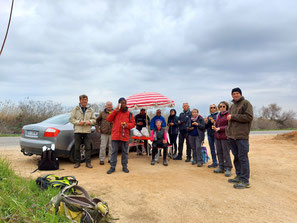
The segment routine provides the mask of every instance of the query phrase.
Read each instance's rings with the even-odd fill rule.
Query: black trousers
[[[81,144],[84,144],[85,146],[85,152],[86,162],[91,162],[91,133],[74,133],[75,145],[75,162],[77,163],[81,162],[81,153],[80,148]]]
[[[177,152],[177,142],[176,144],[178,134],[169,134],[169,137],[170,143],[173,147],[173,153],[176,154]]]
[[[189,141],[188,133],[186,133],[180,132],[179,137],[179,141],[178,156],[181,157],[182,157],[183,153],[183,150],[184,140],[186,140],[186,144],[187,148],[186,152],[187,156],[187,159],[191,159],[191,149]]]
[[[158,149],[156,148],[160,147],[163,148],[164,151],[163,156],[163,160],[166,160],[167,154],[167,144],[162,142],[156,141],[155,140],[152,144],[152,157],[153,161],[155,159],[155,155],[158,153]]]
[[[236,173],[236,174],[242,182],[247,183],[249,183],[250,173],[250,168],[248,155],[249,149],[249,143],[248,139],[239,139],[235,140],[233,139],[229,139],[230,144],[234,159],[233,161]]]

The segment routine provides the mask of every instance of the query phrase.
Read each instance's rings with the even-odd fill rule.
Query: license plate
[[[27,130],[26,132],[26,136],[31,137],[38,137],[38,133],[40,132],[32,130]]]

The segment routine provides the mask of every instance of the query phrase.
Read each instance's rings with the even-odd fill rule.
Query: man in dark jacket
[[[173,159],[178,160],[182,160],[183,150],[183,146],[185,138],[186,139],[187,153],[187,160],[186,158],[185,162],[190,162],[191,160],[191,150],[189,142],[188,134],[189,128],[191,125],[191,112],[188,103],[183,103],[183,112],[181,112],[178,119],[179,131],[179,139],[178,156]]]
[[[226,131],[227,136],[229,140],[232,152],[234,156],[234,164],[236,172],[236,177],[233,179],[229,179],[228,182],[235,183],[233,188],[239,189],[248,188],[249,186],[250,171],[248,154],[249,150],[249,136],[251,125],[253,118],[253,108],[249,101],[244,99],[240,88],[233,88],[232,91],[233,104],[231,105],[227,119],[229,122]]]
[[[101,112],[96,120],[96,125],[95,125],[97,132],[101,134],[101,140],[99,157],[100,165],[104,165],[104,162],[106,154],[106,148],[108,148],[108,159],[110,163],[111,153],[111,135],[112,123],[108,122],[106,118],[111,113],[113,109],[112,102],[108,101],[107,103],[106,101],[105,109]]]
[[[138,114],[135,116],[136,128],[135,130],[134,128],[133,135],[139,136],[143,136],[148,137],[150,136],[147,126],[148,125],[150,125],[150,118],[147,116],[146,111],[145,109],[141,109],[139,114]],[[147,152],[147,140],[144,140],[144,147]],[[138,150],[141,151],[141,146],[140,147],[139,145]],[[143,152],[139,153],[142,154],[142,153]]]

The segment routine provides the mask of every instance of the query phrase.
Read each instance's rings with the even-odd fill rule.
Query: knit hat
[[[120,99],[119,97],[118,103],[122,103],[120,102],[124,100],[126,101],[127,100],[123,97],[121,97]]]
[[[235,92],[239,92],[241,96],[242,94],[242,92],[240,88],[238,86],[237,88],[233,88],[231,94],[233,94]]]

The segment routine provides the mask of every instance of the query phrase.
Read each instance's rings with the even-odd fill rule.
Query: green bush
[[[62,217],[49,212],[50,205],[48,205],[52,197],[56,195],[59,191],[59,190],[51,188],[47,190],[41,190],[36,184],[34,180],[29,180],[22,177],[17,176],[11,168],[9,163],[5,158],[4,160],[0,155],[0,222],[70,222],[67,218]]]

